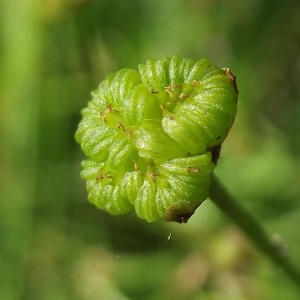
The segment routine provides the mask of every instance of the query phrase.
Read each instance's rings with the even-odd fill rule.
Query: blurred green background
[[[237,78],[240,93],[238,117],[224,147],[216,173],[242,204],[252,212],[285,251],[289,253],[294,264],[300,268],[300,186],[299,182],[300,152],[300,1],[234,0],[114,0],[1,0],[0,5],[0,89],[1,133],[0,266],[0,298],[5,300],[24,299],[107,299],[111,300],[140,299],[262,300],[299,299],[299,292],[283,273],[257,252],[234,225],[208,200],[197,211],[188,224],[162,223],[149,224],[132,214],[124,216],[111,216],[88,203],[85,183],[79,176],[83,154],[74,140],[74,133],[81,117],[80,112],[90,98],[90,93],[108,73],[124,67],[135,67],[150,57],[170,56],[175,53],[185,57],[199,58],[207,57],[219,67],[230,67]]]

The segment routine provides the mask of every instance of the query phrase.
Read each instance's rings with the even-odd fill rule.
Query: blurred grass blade
[[[300,273],[295,266],[291,264],[287,258],[280,253],[280,249],[274,244],[257,220],[246,210],[238,204],[213,173],[212,183],[210,190],[210,198],[214,204],[232,220],[242,231],[256,247],[276,265],[282,268],[299,289],[300,287]]]
[[[37,17],[35,0],[2,0],[1,7],[2,29],[1,84],[1,96],[2,100],[1,107],[2,116],[1,121],[1,156],[2,160],[1,169],[1,200],[0,204],[1,236],[1,270],[0,287],[2,299],[21,299],[26,281],[26,256],[29,250],[32,225],[32,215],[36,169],[35,159],[37,151],[36,144],[37,114],[38,63],[39,45]]]

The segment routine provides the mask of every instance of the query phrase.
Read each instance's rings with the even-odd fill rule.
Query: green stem
[[[266,255],[274,264],[282,268],[293,282],[300,288],[300,273],[290,262],[284,254],[280,253],[279,247],[275,245],[264,230],[256,219],[244,208],[237,203],[232,196],[220,182],[214,174],[212,177],[212,182],[210,190],[210,198],[214,204],[232,220],[262,253]]]

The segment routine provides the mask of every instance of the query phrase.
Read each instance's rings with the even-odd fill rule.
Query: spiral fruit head
[[[221,69],[213,65],[206,59],[196,61],[175,55],[170,58],[149,59],[136,70],[124,69],[108,76],[92,94],[92,99],[82,111],[83,118],[76,133],[76,139],[89,159],[83,162],[82,177],[87,180],[87,186],[89,201],[112,214],[123,214],[134,210],[138,216],[151,222],[161,219],[182,222],[186,222],[200,204],[207,198],[212,174],[218,159],[221,145],[234,121],[237,109],[237,90],[234,75],[227,69]]]

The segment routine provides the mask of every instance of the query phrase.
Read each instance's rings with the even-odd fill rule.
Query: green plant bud
[[[196,61],[175,55],[170,58],[148,59],[145,64],[139,65],[138,71],[130,69],[123,69],[116,73],[109,75],[92,94],[92,99],[82,111],[83,118],[76,133],[76,139],[89,159],[83,162],[82,177],[87,180],[88,199],[97,206],[113,214],[123,214],[134,210],[138,216],[151,222],[161,219],[182,222],[186,222],[200,204],[207,198],[212,174],[219,157],[221,145],[234,121],[237,109],[237,89],[234,75],[227,69],[221,69],[213,65],[206,59]]]

